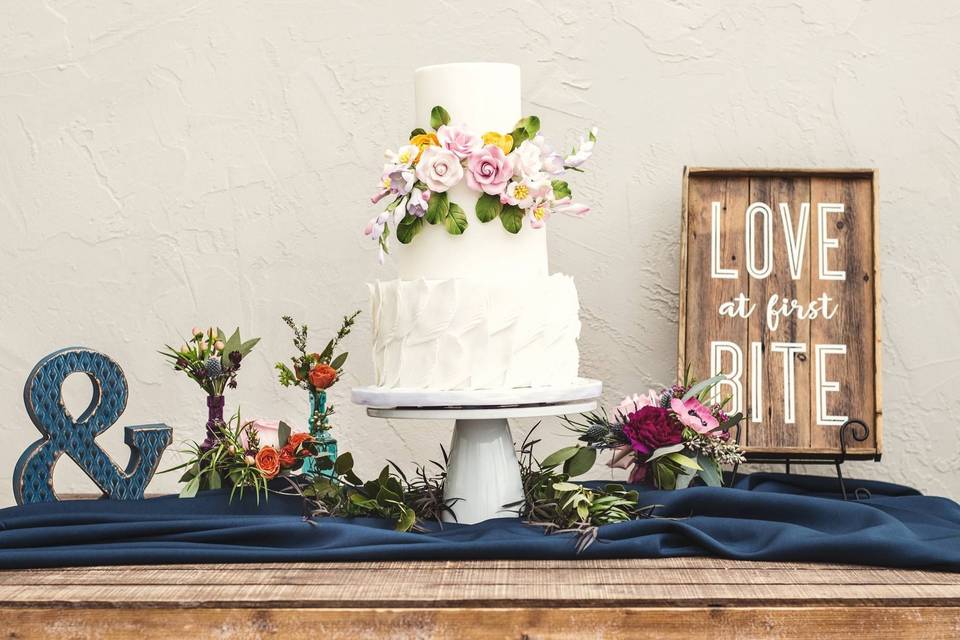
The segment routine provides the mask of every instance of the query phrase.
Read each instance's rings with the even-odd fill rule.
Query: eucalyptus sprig
[[[533,452],[534,445],[540,441],[530,439],[539,423],[527,435],[521,445],[519,455],[524,496],[522,500],[509,506],[515,507],[523,520],[528,524],[542,528],[546,534],[561,533],[574,533],[577,537],[577,552],[581,552],[596,540],[598,526],[642,518],[650,517],[657,505],[640,506],[638,492],[612,482],[601,487],[590,487],[571,481],[571,478],[582,475],[591,469],[596,459],[596,450],[589,447],[572,446],[561,449],[538,461]]]
[[[333,460],[318,457],[315,468],[319,472],[306,482],[301,478],[288,478],[289,486],[285,493],[300,495],[304,500],[310,517],[377,517],[392,521],[397,531],[426,531],[424,524],[429,521],[441,522],[441,516],[449,510],[454,501],[443,498],[443,484],[446,477],[445,465],[448,457],[444,451],[444,464],[431,460],[437,471],[428,471],[424,465],[418,465],[411,479],[393,461],[383,467],[376,479],[363,481],[354,473],[352,455],[347,451]]]

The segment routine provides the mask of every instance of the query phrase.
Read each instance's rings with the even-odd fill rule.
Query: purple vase
[[[206,438],[201,446],[205,449],[209,449],[218,441],[222,427],[224,423],[223,416],[223,410],[225,401],[224,396],[220,395],[207,396],[208,416],[208,420],[206,423]]]

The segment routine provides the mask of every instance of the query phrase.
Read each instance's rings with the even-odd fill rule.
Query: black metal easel
[[[784,464],[786,474],[790,474],[792,465],[831,465],[835,467],[840,490],[844,500],[848,500],[848,494],[841,466],[850,457],[847,448],[848,436],[857,442],[862,442],[867,440],[870,434],[870,428],[863,420],[855,419],[850,419],[840,426],[839,432],[840,452],[835,454],[814,454],[793,456],[775,453],[767,454],[752,454],[749,460],[744,463]],[[871,497],[869,491],[865,488],[860,487],[853,491],[854,497],[859,500]],[[731,485],[735,482],[740,464],[733,466],[731,481]],[[736,436],[736,442],[740,443],[741,431],[738,425]],[[875,461],[880,461],[880,453],[869,456]]]

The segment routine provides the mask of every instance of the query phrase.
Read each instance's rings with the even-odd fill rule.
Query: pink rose
[[[467,183],[470,188],[476,191],[482,191],[491,195],[498,195],[502,193],[513,174],[513,162],[505,155],[500,147],[493,145],[485,145],[477,152],[471,155],[468,161]]]
[[[266,446],[279,447],[279,420],[272,420],[257,418],[248,423],[247,426],[253,429],[256,433],[261,447]],[[243,429],[240,434],[240,442],[245,449],[250,447],[248,440],[247,429]]]
[[[634,484],[641,484],[646,482],[650,465],[639,461],[636,453],[630,445],[623,445],[613,450],[613,456],[608,465],[611,468],[631,469],[627,482]]]
[[[464,127],[459,127],[447,125],[442,125],[437,131],[437,137],[442,147],[456,154],[458,158],[465,159],[480,149],[482,145],[482,139],[477,135],[469,131]]]
[[[444,192],[461,180],[463,176],[463,168],[458,157],[452,152],[439,146],[429,146],[423,150],[421,157],[416,167],[416,175],[419,180],[425,183],[432,192]]]
[[[620,423],[625,422],[630,414],[638,411],[645,406],[660,406],[660,398],[658,393],[652,389],[646,394],[636,394],[626,396],[614,410],[610,420]]]

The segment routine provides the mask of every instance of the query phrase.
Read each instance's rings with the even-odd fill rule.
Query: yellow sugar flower
[[[509,134],[501,134],[497,132],[491,131],[483,134],[482,138],[484,145],[491,144],[497,146],[506,154],[510,153],[513,147],[513,137]]]
[[[425,133],[423,134],[419,134],[411,137],[410,144],[417,146],[419,149],[417,156],[414,160],[414,164],[419,161],[424,149],[430,146],[439,146],[439,141],[435,133]]]

